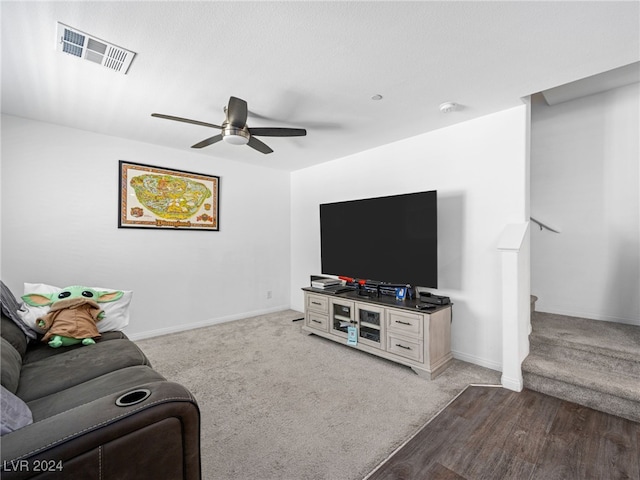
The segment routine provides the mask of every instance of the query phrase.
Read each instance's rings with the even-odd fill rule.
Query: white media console
[[[393,361],[408,366],[419,375],[428,379],[433,379],[447,367],[452,359],[451,348],[451,305],[436,306],[428,311],[418,310],[419,301],[410,299],[400,300],[387,296],[361,296],[355,290],[336,294],[314,288],[303,288],[305,299],[305,314],[303,331],[320,336]],[[349,326],[355,335],[348,338]]]

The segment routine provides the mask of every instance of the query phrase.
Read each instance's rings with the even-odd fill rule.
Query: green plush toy
[[[97,303],[113,302],[121,298],[125,292],[119,291],[99,291],[83,286],[69,286],[59,292],[50,294],[34,293],[23,295],[22,299],[30,306],[39,307],[51,305],[49,312],[38,319],[38,326],[44,329],[46,333],[42,340],[54,348],[82,343],[84,345],[90,345],[95,344],[95,339],[101,336],[95,324],[104,317],[104,312]]]

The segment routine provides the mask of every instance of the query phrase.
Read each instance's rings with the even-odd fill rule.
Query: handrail
[[[538,225],[539,225],[540,229],[541,230],[546,229],[552,232],[556,233],[560,233],[561,232],[543,223],[532,217],[529,219]]]

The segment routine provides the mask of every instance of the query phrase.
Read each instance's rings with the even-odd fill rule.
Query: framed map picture
[[[219,177],[128,162],[119,161],[119,227],[203,230],[219,231]]]

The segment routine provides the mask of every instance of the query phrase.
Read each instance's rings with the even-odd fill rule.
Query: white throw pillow
[[[129,308],[133,293],[132,291],[124,291],[123,296],[117,301],[101,303],[98,304],[105,313],[104,317],[97,322],[98,332],[115,331],[122,331],[129,323]],[[48,313],[50,306],[35,307],[23,303],[18,313],[24,323],[34,330],[42,332],[42,330],[37,324],[37,319]],[[60,292],[63,288],[45,284],[24,283],[24,294],[39,293],[48,294]],[[98,291],[112,291],[118,289],[98,287],[89,287]]]

